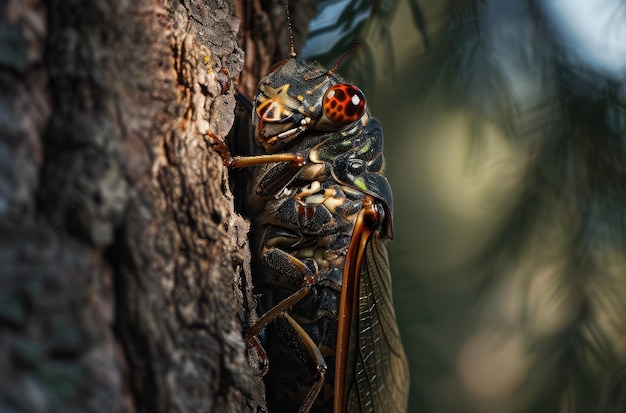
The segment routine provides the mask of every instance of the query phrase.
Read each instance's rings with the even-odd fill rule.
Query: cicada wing
[[[402,344],[392,302],[391,282],[389,260],[381,231],[374,231],[365,245],[359,287],[359,298],[353,317],[351,336],[348,357],[348,369],[345,382],[346,412],[406,412],[409,392],[409,373],[407,361]]]

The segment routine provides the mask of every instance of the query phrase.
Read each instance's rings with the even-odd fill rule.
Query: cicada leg
[[[309,391],[300,408],[298,413],[305,413],[309,411],[320,391],[324,383],[327,365],[320,351],[307,332],[286,311],[308,294],[315,282],[313,276],[307,276],[303,287],[290,296],[280,302],[266,313],[252,326],[246,332],[248,343],[255,348],[257,352],[262,351],[263,355],[265,353],[258,341],[257,336],[269,323],[278,318],[284,318],[289,324],[294,331],[301,342],[309,359],[313,366],[313,375],[315,382]]]
[[[281,301],[260,317],[258,321],[247,330],[246,335],[249,344],[257,349],[257,353],[262,348],[259,343],[257,337],[261,330],[278,318],[282,318],[286,320],[300,342],[309,361],[314,383],[308,392],[298,412],[303,413],[308,412],[316,399],[324,383],[327,366],[326,362],[317,346],[306,331],[287,312],[290,308],[308,295],[316,282],[316,278],[309,268],[300,260],[292,255],[276,247],[269,247],[265,246],[263,257],[266,262],[273,262],[272,267],[279,268],[284,276],[293,278],[300,277],[303,281],[301,287],[295,292]]]
[[[276,166],[271,168],[271,173],[259,181],[256,188],[257,194],[262,197],[271,197],[275,195],[291,181],[306,164],[305,157],[299,153],[281,153],[264,155],[248,156],[231,156],[228,148],[223,141],[222,141],[213,134],[208,133],[208,137],[213,141],[212,144],[215,149],[221,156],[225,165],[230,168],[242,168],[260,166],[268,164],[276,164]]]
[[[249,343],[254,342],[259,345],[256,335],[270,322],[278,318],[284,318],[289,324],[300,341],[312,365],[312,374],[315,381],[313,385],[309,390],[298,412],[303,413],[308,413],[323,386],[325,379],[325,374],[328,368],[325,359],[316,345],[307,332],[303,329],[301,325],[296,321],[282,308],[291,306],[295,302],[302,298],[308,291],[303,294],[301,294],[306,287],[305,287],[287,298],[263,315],[259,321],[248,330],[247,334]],[[310,284],[307,289],[310,289]]]
[[[277,304],[271,309],[261,316],[257,322],[248,329],[246,333],[248,340],[253,337],[256,337],[260,332],[265,327],[272,321],[283,314],[288,309],[298,302],[307,295],[312,287],[316,283],[312,277],[306,277],[305,282],[303,287]]]
[[[309,412],[323,385],[325,380],[325,375],[327,368],[325,360],[320,351],[306,331],[286,312],[282,316],[287,320],[301,341],[309,359],[313,362],[314,376],[315,382],[309,391],[302,404],[298,412],[299,413],[305,413]]]
[[[213,146],[223,159],[224,163],[227,167],[237,168],[241,168],[254,166],[258,166],[270,163],[280,163],[287,162],[291,163],[294,168],[299,168],[305,165],[305,159],[302,154],[296,153],[281,153],[265,155],[247,156],[231,156],[229,149],[223,141],[218,138],[215,134],[208,132],[207,135],[211,140]]]
[[[232,157],[226,165],[230,167],[239,168],[254,166],[257,166],[270,163],[280,163],[287,162],[291,163],[293,168],[298,168],[303,166],[305,162],[304,158],[301,154],[293,153],[279,153],[277,154],[263,155],[239,157],[240,156]]]

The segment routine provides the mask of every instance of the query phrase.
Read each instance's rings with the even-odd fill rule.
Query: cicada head
[[[348,128],[362,118],[366,112],[366,103],[364,93],[356,86],[346,83],[338,76],[316,64],[289,58],[278,63],[272,68],[269,74],[260,80],[259,91],[254,100],[253,122],[257,139],[267,153],[276,152],[286,144],[308,132],[322,133],[339,131]]]

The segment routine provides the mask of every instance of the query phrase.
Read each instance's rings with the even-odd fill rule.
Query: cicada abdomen
[[[368,113],[363,92],[317,64],[297,60],[292,46],[291,57],[276,64],[260,82],[253,109],[255,136],[263,151],[263,155],[232,158],[228,163],[234,167],[256,166],[251,197],[255,289],[261,294],[260,318],[247,332],[248,340],[269,363],[266,381],[270,411],[371,412],[405,412],[407,403],[409,374],[392,303],[390,269],[384,242],[392,237],[392,194],[387,180],[383,175],[383,135],[380,123]],[[264,338],[262,347],[258,338],[262,330]]]

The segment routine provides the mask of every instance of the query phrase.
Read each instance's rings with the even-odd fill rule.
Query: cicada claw
[[[269,369],[269,360],[265,351],[263,347],[260,342],[256,336],[248,337],[248,345],[254,349],[257,355],[259,363],[259,376],[263,377],[266,375]]]

